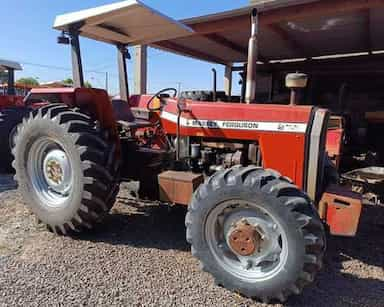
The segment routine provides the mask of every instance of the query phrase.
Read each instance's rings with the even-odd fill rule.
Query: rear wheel
[[[72,231],[78,232],[86,228],[92,228],[109,211],[113,204],[118,190],[117,173],[118,169],[114,160],[114,145],[90,117],[60,104],[53,104],[41,108],[34,112],[19,126],[13,151],[15,158],[13,165],[16,171],[16,179],[27,204],[43,223],[47,224],[52,231],[61,234],[66,234]]]
[[[24,117],[28,116],[30,109],[25,107],[11,107],[3,109],[0,113],[0,149],[1,163],[0,168],[4,171],[12,171],[11,163],[13,159],[11,151],[14,145],[14,137],[17,129],[17,125],[21,123]]]
[[[316,273],[321,267],[325,244],[325,237],[322,223],[308,197],[289,181],[276,172],[254,167],[241,168],[237,167],[215,174],[196,191],[186,216],[187,240],[192,246],[192,254],[199,259],[204,270],[212,274],[218,284],[252,298],[258,298],[266,302],[272,299],[283,301],[292,294],[299,294],[306,285],[312,282]]]

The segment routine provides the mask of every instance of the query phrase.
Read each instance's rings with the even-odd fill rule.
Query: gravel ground
[[[0,175],[0,306],[62,306],[67,305],[110,306],[114,305],[133,306],[266,306],[260,303],[246,299],[214,285],[211,277],[199,270],[197,261],[192,257],[185,241],[184,212],[182,208],[169,209],[152,203],[138,204],[129,199],[127,189],[123,187],[113,211],[101,228],[92,233],[70,238],[55,236],[36,224],[35,219],[26,208],[18,192],[12,189],[14,185],[10,177]],[[364,209],[362,226],[357,238],[330,238],[324,268],[313,285],[305,290],[303,295],[291,298],[284,306],[384,306],[384,207],[368,206]]]

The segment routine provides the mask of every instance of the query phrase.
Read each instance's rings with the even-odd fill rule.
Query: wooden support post
[[[224,89],[227,96],[231,96],[232,94],[232,64],[229,64],[225,66],[224,86]]]
[[[139,45],[134,47],[134,64],[135,62],[134,69],[134,94],[140,94],[138,95],[146,94],[147,92],[147,46],[145,45]]]

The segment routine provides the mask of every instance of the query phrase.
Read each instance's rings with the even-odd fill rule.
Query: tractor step
[[[201,174],[196,174],[191,172],[175,171],[166,171],[158,175],[158,180],[160,188],[160,200],[168,203],[177,204],[188,205],[191,199],[194,192],[198,187],[198,186],[204,182],[204,176]]]

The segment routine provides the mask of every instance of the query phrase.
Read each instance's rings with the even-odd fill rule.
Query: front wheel
[[[283,301],[292,294],[299,294],[306,285],[312,282],[316,273],[321,267],[325,244],[325,236],[323,226],[309,198],[289,181],[276,172],[254,167],[241,168],[237,167],[215,174],[197,190],[192,200],[186,217],[187,239],[192,246],[192,254],[199,259],[204,270],[212,274],[218,284],[251,298],[258,298],[266,302],[272,299]]]

